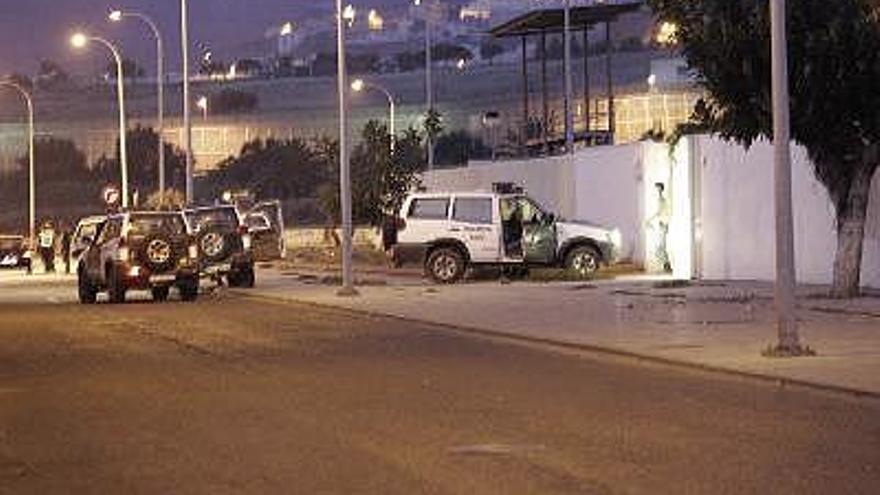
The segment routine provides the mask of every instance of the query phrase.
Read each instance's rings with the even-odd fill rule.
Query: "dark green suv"
[[[95,303],[99,291],[107,291],[111,303],[123,303],[128,290],[150,290],[155,301],[167,300],[171,287],[176,287],[183,301],[192,301],[197,298],[199,287],[199,268],[198,250],[183,212],[128,212],[109,216],[98,226],[95,238],[84,239],[88,246],[79,261],[77,269],[79,298],[82,303]]]

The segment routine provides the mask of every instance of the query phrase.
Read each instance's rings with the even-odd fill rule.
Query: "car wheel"
[[[601,263],[601,258],[597,251],[590,246],[577,246],[568,253],[565,260],[565,268],[573,275],[579,278],[588,278],[597,272]]]
[[[108,292],[110,303],[117,304],[124,303],[125,299],[126,289],[120,273],[117,269],[111,268],[108,275]]]
[[[198,279],[192,279],[188,280],[184,280],[178,285],[178,289],[180,293],[181,299],[186,302],[191,302],[196,300],[198,296],[199,284]]]
[[[466,269],[464,258],[458,250],[453,248],[438,248],[429,255],[426,265],[426,270],[430,278],[437,283],[448,284],[454,283],[461,279]]]
[[[97,300],[97,290],[91,282],[83,272],[84,271],[79,271],[78,276],[78,295],[80,303],[85,304],[94,304]]]
[[[153,287],[151,291],[152,293],[153,300],[157,302],[163,302],[167,300],[170,292],[170,287],[166,286],[162,286],[160,287]]]

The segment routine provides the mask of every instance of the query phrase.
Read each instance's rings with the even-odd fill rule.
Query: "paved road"
[[[0,493],[17,494],[252,494],[296,493],[581,494],[782,494],[877,493],[880,486],[880,404],[735,379],[485,340],[423,326],[308,307],[256,301],[218,292],[194,304],[179,303],[79,306],[71,302],[72,287],[47,282],[27,292],[10,285],[0,286]]]

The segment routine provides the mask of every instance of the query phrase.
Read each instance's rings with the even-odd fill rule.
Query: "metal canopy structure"
[[[643,8],[644,2],[640,0],[633,2],[570,7],[570,35],[580,31],[583,36],[583,58],[584,80],[583,90],[584,110],[584,131],[578,139],[588,144],[613,143],[614,130],[614,96],[611,66],[613,51],[611,24],[622,15],[635,12]],[[549,134],[548,128],[550,121],[547,68],[547,35],[562,34],[565,29],[565,8],[535,10],[519,16],[491,29],[488,34],[496,38],[520,37],[522,41],[522,85],[523,143],[528,149],[538,145],[546,151],[550,150],[554,140]],[[605,45],[605,72],[607,87],[607,132],[592,132],[590,117],[589,33],[591,28],[604,23]],[[539,38],[539,55],[541,71],[542,100],[543,114],[540,124],[540,139],[536,144],[529,134],[531,125],[528,76],[528,56],[527,43],[530,36]],[[568,128],[572,121],[566,114],[566,135],[574,130]],[[571,106],[567,104],[566,109],[569,113]]]
[[[561,33],[564,28],[564,8],[538,10],[526,13],[491,29],[490,34],[498,38],[530,35],[535,34],[546,34]],[[578,31],[589,28],[595,25],[614,21],[621,15],[637,11],[645,4],[640,1],[632,3],[600,4],[571,8],[571,31]]]

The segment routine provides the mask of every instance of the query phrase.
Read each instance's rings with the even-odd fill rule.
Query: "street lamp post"
[[[571,0],[564,0],[564,27],[563,31],[564,39],[564,103],[565,133],[566,151],[570,154],[574,154],[574,131],[572,105],[573,91],[571,58],[571,38],[570,34],[571,30]]]
[[[186,160],[185,177],[185,197],[187,204],[192,203],[193,199],[193,164],[192,137],[191,109],[190,92],[189,46],[188,27],[188,13],[187,0],[180,0],[181,20],[182,77],[183,83],[183,106],[184,148]]]
[[[119,119],[120,166],[121,170],[122,208],[129,208],[128,173],[126,123],[123,58],[118,48],[110,42],[103,38],[95,36],[88,36],[81,33],[76,33],[71,39],[72,45],[76,48],[83,48],[90,42],[96,42],[104,46],[110,51],[115,61],[117,68],[117,88]]]
[[[146,15],[135,12],[129,12],[118,10],[113,10],[108,17],[111,22],[119,22],[126,17],[138,19],[147,25],[152,32],[156,40],[157,58],[157,96],[158,100],[157,121],[158,149],[158,187],[160,198],[164,198],[165,184],[165,162],[164,143],[163,139],[164,133],[164,85],[165,81],[164,68],[164,56],[163,41],[161,33],[153,19]]]
[[[33,98],[29,91],[16,82],[5,80],[0,80],[0,85],[14,89],[22,96],[26,103],[28,114],[28,146],[29,150],[28,154],[29,164],[29,215],[28,219],[29,231],[29,238],[34,240],[35,232],[35,138],[34,111]]]
[[[339,123],[340,204],[342,223],[342,286],[338,292],[339,296],[352,296],[357,295],[354,284],[352,257],[352,238],[353,234],[352,217],[350,164],[348,159],[347,146],[347,122],[346,118],[347,104],[347,77],[345,51],[345,37],[344,12],[351,15],[351,22],[353,22],[353,9],[348,9],[349,13],[343,10],[342,0],[336,0],[337,42],[337,50]]]
[[[384,93],[388,101],[389,107],[389,123],[390,145],[391,151],[394,151],[396,138],[395,123],[395,101],[392,94],[384,87],[378,84],[364,81],[363,79],[357,79],[352,82],[351,88],[356,92],[360,92],[369,87],[376,89]]]
[[[436,0],[424,0],[425,6],[424,18],[425,24],[425,81],[426,103],[426,117],[430,116],[434,110],[433,70],[433,56],[432,52],[433,24],[437,9]],[[427,159],[427,166],[428,170],[433,170],[434,166],[434,148],[433,137],[429,132],[426,137]],[[418,6],[422,5],[423,0],[414,0],[414,4]]]
[[[786,13],[785,0],[770,0],[771,21],[772,85],[773,115],[773,124],[776,242],[776,294],[778,343],[774,354],[790,356],[804,354],[805,350],[800,343],[795,312],[795,293],[796,277],[795,272],[791,174],[789,102],[786,35]]]

